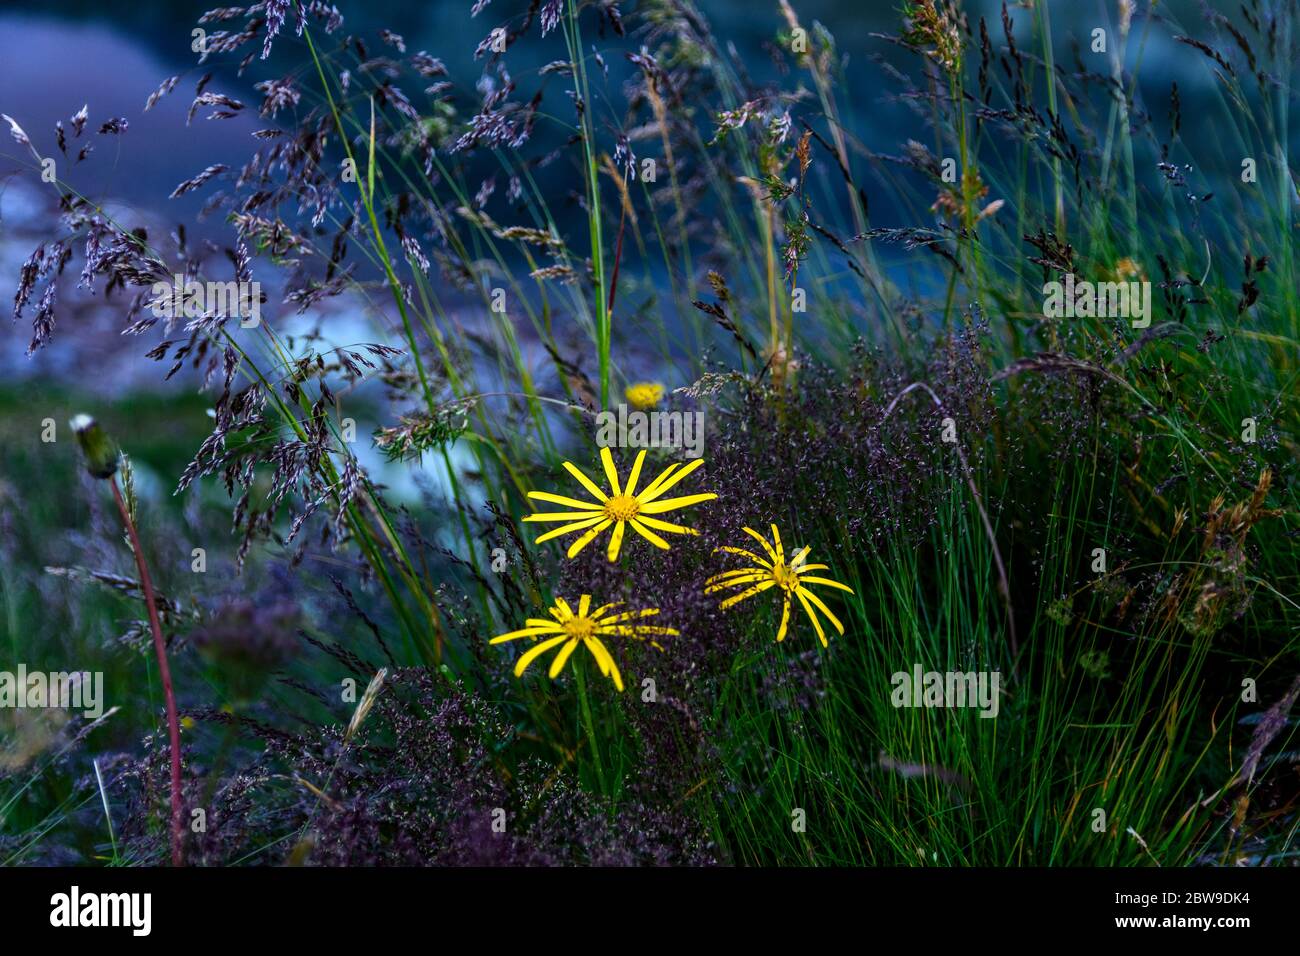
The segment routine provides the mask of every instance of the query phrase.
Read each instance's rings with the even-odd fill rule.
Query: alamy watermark
[[[151,311],[156,318],[239,317],[241,327],[249,328],[259,326],[261,318],[261,290],[259,281],[200,282],[181,274],[174,275],[172,283],[158,281],[152,287]]]
[[[0,708],[31,709],[81,709],[87,718],[96,719],[103,715],[103,672],[74,671],[70,672],[54,672],[28,671],[25,664],[19,663],[15,672],[0,671]]]
[[[1144,329],[1151,324],[1151,283],[1146,281],[1077,282],[1073,273],[1066,273],[1064,282],[1054,281],[1045,284],[1042,291],[1045,297],[1043,312],[1048,318],[1083,318],[1090,317],[1131,319],[1133,328]]]
[[[619,404],[615,410],[602,411],[596,415],[597,426],[596,441],[599,447],[642,448],[681,448],[690,459],[703,456],[704,432],[704,413],[700,411],[630,411],[626,404]]]
[[[999,711],[1000,672],[954,672],[922,671],[922,664],[916,663],[911,672],[896,672],[891,677],[891,703],[896,708],[908,707],[943,708],[980,708],[980,718],[996,718]]]
[[[151,892],[83,892],[74,884],[67,893],[57,893],[51,896],[50,926],[58,928],[94,927],[99,928],[129,928],[136,937],[149,936],[151,931]]]

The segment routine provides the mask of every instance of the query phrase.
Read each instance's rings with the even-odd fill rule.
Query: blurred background
[[[59,170],[80,194],[168,229],[183,221],[192,236],[227,242],[231,232],[220,220],[195,221],[208,195],[202,190],[173,201],[166,198],[176,185],[212,163],[242,164],[252,149],[246,135],[264,125],[251,109],[222,122],[207,122],[201,113],[187,126],[188,92],[208,71],[214,74],[207,88],[255,104],[254,83],[302,69],[309,61],[289,22],[269,60],[254,59],[240,77],[230,61],[197,65],[190,34],[208,4],[183,2],[88,2],[52,0],[36,8],[21,0],[0,0],[0,110],[18,121],[42,156],[56,155],[54,124],[87,105],[92,130],[111,117],[124,117],[130,125],[125,136],[90,136],[93,151],[85,162]],[[889,0],[803,0],[794,4],[804,24],[822,23],[834,37],[844,68],[846,125],[867,151],[896,155],[908,139],[928,140],[928,130],[885,82],[889,69],[909,70],[915,57],[878,36],[899,33],[900,4]],[[413,4],[391,0],[342,1],[343,31],[371,36],[382,26],[402,34],[409,52],[424,50],[443,60],[458,88],[470,90],[483,69],[472,53],[491,28],[527,9],[527,0],[492,0],[474,17],[470,0]],[[29,331],[22,324],[5,326],[0,368],[4,381],[76,378],[84,388],[161,387],[159,369],[150,363],[114,361],[114,375],[87,375],[87,349],[99,363],[119,352],[117,318],[91,305],[58,318],[63,330],[75,325],[78,335],[61,335],[31,360],[23,355]],[[1199,53],[1169,40],[1169,30],[1145,30],[1146,18],[1155,15],[1200,26],[1216,7],[1236,9],[1236,4],[1138,3],[1127,51],[1128,67],[1140,64],[1138,100],[1149,97],[1164,109],[1171,83],[1177,82],[1186,115],[1195,115],[1200,100],[1213,94],[1214,76]],[[37,180],[30,154],[6,135],[0,141],[0,300],[11,301],[18,269],[48,225],[52,190]],[[779,66],[766,54],[783,22],[777,1],[700,0],[696,5],[722,42],[742,51],[755,84],[778,78]],[[1092,30],[1101,25],[1113,39],[1124,3],[1051,0],[1053,41],[1061,68],[1086,61],[1087,68],[1105,73],[1108,67],[1088,50]],[[621,51],[636,48],[636,33],[627,39],[588,37],[596,50],[609,40],[608,75],[601,85],[612,115],[621,113],[621,85],[629,67]],[[506,57],[508,68],[525,86],[530,73],[563,53],[563,41],[554,33],[549,41],[517,44]],[[894,206],[894,191],[879,188],[870,193],[872,225],[903,226],[928,225]],[[995,39],[1000,39],[1001,5],[993,0],[969,0],[961,5],[972,25],[984,16]],[[145,114],[146,99],[165,78],[180,74],[177,90]],[[1011,5],[1024,48],[1032,47],[1026,4]],[[558,164],[548,171],[558,192],[573,189],[572,172]],[[635,27],[635,4],[623,4],[628,23]],[[243,21],[207,25],[210,31]],[[411,87],[417,109],[424,99]]]

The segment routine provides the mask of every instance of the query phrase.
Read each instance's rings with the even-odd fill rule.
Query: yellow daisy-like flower
[[[571,522],[540,535],[534,542],[539,543],[573,532],[585,532],[568,548],[567,557],[572,558],[612,524],[614,529],[607,550],[608,561],[613,562],[618,557],[626,529],[629,524],[638,534],[657,547],[668,551],[670,546],[657,532],[696,534],[694,530],[658,519],[652,516],[716,498],[713,492],[670,498],[660,496],[703,465],[703,459],[695,459],[684,465],[675,461],[639,493],[636,489],[647,451],[643,449],[637,455],[625,485],[621,485],[610,450],[606,447],[600,450],[601,463],[612,492],[608,495],[572,463],[566,461],[562,464],[596,500],[588,502],[540,491],[529,491],[527,497],[576,509],[572,511],[530,514],[522,519],[526,522]]]
[[[805,564],[810,548],[806,547],[796,552],[788,563],[776,524],[771,524],[772,543],[751,528],[745,527],[744,531],[760,543],[769,560],[765,560],[751,552],[737,547],[721,547],[714,550],[745,556],[757,565],[728,571],[706,579],[705,594],[743,585],[749,586],[722,601],[720,609],[725,610],[754,595],[776,586],[782,588],[784,601],[781,621],[776,638],[777,642],[783,641],[786,635],[793,598],[799,601],[810,620],[823,646],[829,646],[823,628],[814,609],[822,613],[841,636],[845,633],[843,625],[816,594],[808,588],[809,584],[823,585],[854,593],[848,586],[827,578],[812,576],[808,572],[829,569],[825,564]]]
[[[664,392],[664,387],[661,383],[647,382],[638,382],[628,386],[625,391],[626,398],[635,408],[643,410],[654,408],[662,399]]]
[[[558,596],[549,612],[555,620],[527,619],[525,628],[503,634],[492,639],[491,644],[502,643],[526,637],[537,642],[519,658],[513,671],[518,678],[536,658],[554,648],[560,648],[550,664],[549,675],[553,680],[559,675],[571,655],[581,642],[596,661],[603,675],[611,678],[619,691],[625,690],[622,678],[613,657],[599,637],[618,636],[646,640],[659,651],[664,649],[650,635],[679,635],[678,631],[672,628],[635,623],[641,619],[657,615],[659,608],[610,613],[623,602],[612,602],[590,611],[591,595],[582,594],[576,614],[564,599]]]

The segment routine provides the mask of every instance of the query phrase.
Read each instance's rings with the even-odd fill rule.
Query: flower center
[[[799,578],[797,574],[783,563],[777,563],[774,567],[772,573],[773,578],[777,584],[779,586],[787,591],[794,591],[799,585]]]
[[[595,629],[595,623],[589,618],[580,616],[572,618],[563,624],[562,628],[569,637],[579,639],[585,639],[591,637]]]
[[[607,517],[615,521],[627,521],[637,516],[640,511],[640,504],[636,498],[625,495],[618,495],[610,498],[604,503],[604,512]]]

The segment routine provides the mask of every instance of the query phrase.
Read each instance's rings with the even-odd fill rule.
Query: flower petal
[[[679,636],[679,631],[674,628],[643,625],[615,625],[607,627],[601,627],[595,633],[599,634],[623,636],[644,639],[644,635],[659,634]]]
[[[829,609],[825,604],[815,593],[808,589],[800,586],[796,591],[817,607],[829,620],[841,636],[843,635],[845,630],[843,625],[839,620]]]
[[[773,522],[770,526],[772,532],[774,545],[778,562],[784,562],[784,551],[780,537],[779,530]]]
[[[599,534],[613,523],[612,519],[606,518],[586,532],[570,546],[567,552],[567,557],[571,559],[577,555],[588,544]]]
[[[547,492],[537,491],[531,491],[526,494],[528,498],[580,509],[599,511],[603,510],[603,505],[599,503],[587,502]]]
[[[648,500],[647,496],[652,495],[664,481],[674,473],[681,467],[681,463],[677,462],[672,462],[641,492],[637,500]]]
[[[612,678],[616,687],[620,692],[625,689],[618,669],[611,655],[603,643],[597,638],[593,636],[585,639],[588,648],[601,664],[602,671]]]
[[[807,576],[800,574],[799,579],[801,584],[812,583],[829,586],[854,594],[853,589],[848,586],[830,579],[814,576]]]
[[[661,531],[671,533],[694,535],[699,533],[694,529],[653,518],[643,513],[637,516],[636,520],[648,527]]]
[[[599,456],[602,464],[605,476],[610,486],[612,495],[616,496],[621,494],[617,470],[610,450],[607,446],[601,448]]]
[[[611,563],[617,560],[626,528],[626,522],[620,520],[615,524],[607,550],[607,558]]]
[[[558,676],[570,656],[579,643],[578,638],[571,638],[569,642],[557,653],[553,660],[548,672],[548,676],[553,679]]]
[[[492,638],[488,643],[493,644],[498,644],[518,639],[522,637],[535,637],[546,634],[554,634],[562,629],[557,625],[551,625],[546,628],[536,627],[530,627],[509,632]]]
[[[652,501],[699,468],[704,464],[704,459],[696,458],[682,467],[674,473],[670,475],[666,472],[660,475],[656,482],[642,494],[638,498],[643,504],[647,502]]]
[[[765,580],[773,583],[770,572],[756,572],[750,575],[735,578],[705,587],[703,593],[707,595],[718,591],[737,586],[746,585]]]
[[[828,643],[821,625],[812,607],[808,602],[805,596],[805,589],[796,589],[795,594],[802,605],[807,615],[811,621],[823,647],[827,647]]]
[[[587,510],[583,511],[546,513],[535,513],[522,517],[522,522],[547,522],[579,520],[592,517],[600,517],[602,512],[595,510]]]
[[[782,617],[776,639],[778,643],[782,642],[786,636],[791,608],[791,600],[788,592],[784,597]]]
[[[588,528],[603,520],[603,515],[597,514],[583,520],[552,529],[538,536],[535,540],[534,544],[540,544],[557,537]]]
[[[580,597],[579,608],[576,616],[583,617],[587,617],[591,602],[591,594],[583,594]]]
[[[754,595],[775,586],[775,581],[769,579],[765,581],[760,582],[752,587],[721,602],[719,609],[724,610],[744,600],[750,596]]]
[[[759,542],[774,565],[780,562],[779,558],[769,542],[760,534],[751,528],[745,527],[742,530]]]
[[[717,493],[704,493],[688,496],[659,500],[650,503],[641,505],[641,514],[656,514],[688,506],[705,501],[718,498]]]
[[[601,622],[602,625],[619,623],[639,618],[653,616],[659,614],[660,610],[656,608],[649,608],[633,611],[626,611],[613,616]]]
[[[566,461],[562,463],[566,470],[578,480],[580,484],[602,504],[607,501],[609,496],[602,490],[583,472],[570,462]]]
[[[543,641],[531,648],[520,657],[514,669],[515,677],[521,677],[528,665],[540,655],[550,649],[570,639],[566,633],[559,636]]]
[[[614,601],[601,606],[587,617],[594,622],[599,621],[602,615],[609,610],[624,603],[623,601]]]
[[[624,494],[631,497],[635,497],[635,489],[641,473],[643,464],[647,454],[647,449],[642,449],[637,455],[623,491]]]
[[[719,551],[744,556],[754,561],[756,565],[771,570],[772,567],[769,561],[763,559],[748,550],[729,546],[722,546],[714,549],[715,553]]]
[[[752,574],[771,574],[770,568],[747,567],[730,570],[713,575],[706,579],[705,583],[706,585],[729,578],[745,576]]]
[[[647,527],[640,518],[633,518],[630,523],[634,530],[653,545],[665,550],[670,550],[670,545],[661,537]]]

